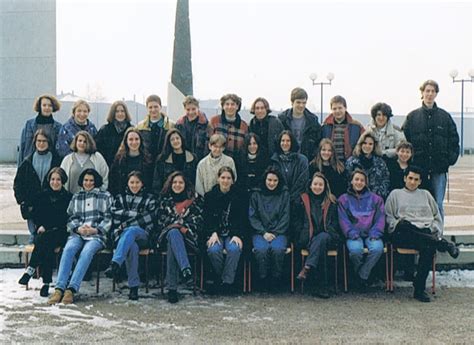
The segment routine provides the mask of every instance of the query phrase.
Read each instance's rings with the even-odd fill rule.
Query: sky
[[[273,110],[290,107],[290,92],[295,87],[303,87],[309,93],[308,108],[320,112],[320,86],[313,86],[309,76],[313,72],[318,75],[316,82],[326,81],[326,75],[331,71],[335,76],[332,85],[324,87],[323,110],[328,111],[330,97],[340,94],[347,99],[349,113],[368,113],[372,105],[380,101],[390,104],[395,114],[403,115],[420,105],[419,87],[425,79],[434,79],[441,85],[437,101],[439,106],[450,111],[461,111],[461,84],[452,82],[449,72],[456,68],[459,72],[458,78],[468,78],[468,71],[474,67],[473,24],[474,10],[472,2],[409,1],[393,2],[386,1],[368,2],[352,1],[341,2],[290,0],[213,0],[190,0],[190,15],[194,96],[200,99],[217,99],[227,93],[235,93],[242,97],[244,106],[249,108],[255,98],[262,96],[268,99]],[[110,101],[125,98],[141,102],[150,94],[159,94],[166,105],[167,90],[171,75],[176,0],[57,0],[57,91],[71,92],[83,96],[98,94]],[[474,112],[474,86],[469,82],[465,86],[465,107]]]

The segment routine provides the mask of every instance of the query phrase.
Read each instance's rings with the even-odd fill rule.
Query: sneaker
[[[172,304],[174,304],[178,302],[178,295],[177,290],[169,290],[168,293],[168,302]]]
[[[104,273],[107,278],[113,279],[117,282],[120,278],[120,267],[116,262],[112,261],[111,262],[111,263]]]
[[[134,300],[135,301],[139,299],[138,292],[138,286],[136,287],[131,287],[130,289],[129,296],[128,296],[130,300]]]
[[[49,295],[49,284],[44,284],[41,289],[40,292],[40,296],[43,297],[48,297]]]
[[[310,267],[308,266],[304,266],[297,276],[297,279],[302,281],[307,279],[308,275],[310,271]]]
[[[66,305],[67,304],[72,304],[74,301],[74,294],[72,290],[68,289],[66,289],[64,293],[64,295],[62,299],[62,303]]]
[[[24,273],[18,282],[19,284],[23,285],[27,285],[29,281],[31,278],[31,277],[28,273]]]
[[[60,303],[63,297],[63,291],[59,289],[55,289],[54,293],[53,294],[50,298],[47,303],[50,305],[54,305],[55,304]]]
[[[187,284],[191,284],[193,281],[193,277],[192,273],[191,268],[187,267],[188,268],[184,268],[181,272],[183,278],[183,282]]]
[[[459,256],[460,251],[458,247],[456,247],[454,243],[449,243],[447,249],[448,252],[451,257],[455,259]]]
[[[426,292],[427,291],[421,290],[419,291],[415,290],[414,294],[414,298],[421,302],[427,303],[432,301],[430,297]]]

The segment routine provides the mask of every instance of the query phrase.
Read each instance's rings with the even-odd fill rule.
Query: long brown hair
[[[126,131],[123,138],[115,157],[114,161],[120,162],[128,155],[129,151],[129,149],[127,141],[128,136],[131,132],[135,133],[139,136],[140,140],[140,144],[139,149],[140,155],[142,155],[145,163],[151,163],[151,159],[149,154],[145,146],[142,135],[138,129],[134,127],[129,127]]]
[[[106,121],[109,123],[112,123],[115,118],[115,114],[118,106],[122,106],[126,115],[126,117],[125,121],[127,122],[131,122],[131,117],[129,111],[125,102],[118,100],[120,101],[115,101],[110,107],[107,117]]]
[[[186,150],[185,143],[185,139],[180,130],[176,128],[171,128],[173,129],[168,130],[167,134],[166,134],[164,143],[163,148],[160,155],[157,157],[157,161],[167,160],[166,159],[173,151],[173,149],[171,145],[171,136],[174,134],[178,134],[181,140],[181,148],[184,154]]]
[[[323,191],[324,197],[322,204],[323,205],[325,205],[331,203],[336,203],[336,197],[332,194],[330,186],[328,181],[324,174],[320,172],[315,172],[311,178],[308,190],[312,193],[310,187],[312,183],[315,178],[319,178],[323,179],[325,186]]]
[[[168,176],[165,182],[161,192],[161,195],[166,195],[171,194],[172,190],[172,185],[174,178],[181,176],[183,179],[185,184],[185,188],[184,192],[186,193],[188,199],[191,199],[195,197],[195,190],[193,185],[191,181],[187,178],[183,172],[179,171],[175,171]]]
[[[320,141],[317,153],[315,157],[309,164],[315,166],[321,173],[323,170],[323,160],[321,156],[321,152],[324,146],[325,145],[329,145],[332,152],[332,155],[329,161],[329,163],[333,170],[337,171],[340,175],[344,170],[344,165],[337,157],[335,149],[334,144],[330,139],[325,138]]]

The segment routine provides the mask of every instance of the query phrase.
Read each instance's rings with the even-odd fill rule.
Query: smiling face
[[[185,182],[183,178],[183,177],[178,175],[173,178],[171,189],[175,194],[179,194],[183,192],[185,189]]]
[[[138,153],[140,148],[141,140],[139,134],[138,134],[134,132],[129,132],[127,136],[127,145],[129,149],[129,152],[134,153]]]
[[[94,176],[92,175],[87,174],[84,176],[83,183],[83,187],[85,191],[89,191],[95,188],[95,183]]]
[[[251,154],[256,154],[258,150],[258,144],[255,139],[256,138],[252,137],[251,138],[249,142],[248,148],[248,152]]]
[[[420,186],[421,182],[421,178],[420,174],[410,171],[407,176],[404,177],[405,186],[408,190],[413,191],[414,191]]]
[[[78,135],[77,137],[76,144],[76,148],[78,153],[85,153],[87,148],[87,142],[86,138],[82,135]]]
[[[382,128],[386,125],[388,121],[388,117],[382,113],[382,111],[378,110],[375,117],[375,123],[377,128]]]
[[[345,120],[346,108],[342,103],[334,103],[332,104],[331,105],[331,111],[334,116],[335,120],[339,123]]]
[[[49,148],[49,144],[47,138],[43,135],[39,134],[36,136],[35,145],[36,151],[40,152],[44,152],[48,150]]]
[[[267,110],[264,103],[261,101],[259,101],[255,103],[254,109],[254,113],[257,119],[261,120],[266,117],[267,113]]]
[[[325,183],[324,179],[318,176],[315,176],[312,181],[310,187],[311,191],[316,195],[319,195],[323,193],[323,191],[324,193]]]
[[[57,173],[52,173],[50,178],[49,183],[50,186],[53,191],[59,191],[61,190],[63,185],[62,182],[60,175]]]
[[[170,139],[170,144],[173,150],[178,153],[182,151],[182,141],[180,136],[178,133],[174,133],[170,136],[169,141]]]
[[[400,148],[397,152],[398,159],[401,163],[406,164],[409,162],[412,156],[412,150],[408,148]]]
[[[366,137],[364,141],[362,142],[361,146],[362,152],[365,156],[370,157],[372,154],[374,150],[375,143],[372,137]]]
[[[213,158],[217,158],[221,156],[224,150],[224,146],[216,143],[212,143],[214,144],[210,144],[209,147],[211,154],[211,155]]]
[[[351,181],[352,188],[357,192],[361,192],[366,186],[366,179],[364,175],[360,173],[355,173]]]
[[[80,104],[75,110],[74,114],[73,115],[74,119],[77,124],[84,125],[88,122],[87,121],[89,115],[89,111],[86,105],[82,104]]]
[[[147,109],[151,119],[154,120],[159,120],[161,116],[161,106],[158,102],[154,101],[149,101],[147,104]]]
[[[222,172],[217,181],[220,187],[220,190],[223,192],[227,192],[230,190],[231,186],[233,183],[233,179],[231,173],[227,172],[229,171],[226,171]]]
[[[324,144],[321,148],[320,154],[323,162],[329,162],[333,154],[333,152],[330,144]]]
[[[51,116],[51,115],[53,111],[53,106],[52,101],[48,98],[42,98],[40,104],[41,110],[41,114],[44,116]]]
[[[199,112],[199,108],[194,104],[186,104],[184,108],[185,110],[186,115],[191,121],[195,119],[198,116]]]
[[[296,115],[301,115],[303,114],[306,107],[307,101],[307,99],[296,99],[292,102],[292,106],[293,114]]]
[[[283,152],[285,153],[290,152],[291,148],[291,139],[289,135],[285,134],[281,137],[280,142],[280,146]]]
[[[278,186],[279,180],[278,176],[272,173],[268,173],[265,180],[265,184],[268,189],[268,190],[272,191],[276,189]]]
[[[115,112],[115,118],[117,121],[122,122],[126,120],[126,113],[125,108],[121,105],[117,105]]]
[[[139,193],[143,186],[143,182],[136,176],[131,176],[128,181],[128,187],[132,194],[136,194]]]
[[[237,111],[238,107],[237,103],[230,99],[229,99],[227,100],[226,100],[223,106],[223,110],[224,110],[226,116],[231,117],[231,118],[236,116]]]

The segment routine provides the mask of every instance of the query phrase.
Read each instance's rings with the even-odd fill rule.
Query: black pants
[[[443,239],[438,239],[435,234],[434,236],[429,228],[420,229],[411,223],[403,220],[399,222],[391,236],[391,240],[394,246],[412,249],[416,249],[419,253],[419,258],[417,272],[414,283],[415,290],[421,291],[425,289],[427,277],[432,266],[432,261],[436,251],[444,252],[447,250],[448,242]]]
[[[51,230],[37,235],[35,239],[35,246],[30,259],[29,266],[34,268],[41,267],[41,275],[43,279],[43,283],[48,284],[52,282],[52,272],[55,265],[55,255],[54,250],[58,247],[63,247],[69,234],[63,230]]]

